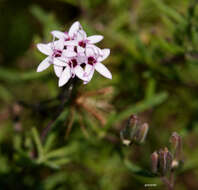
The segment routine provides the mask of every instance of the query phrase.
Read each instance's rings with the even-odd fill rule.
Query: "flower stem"
[[[47,135],[51,130],[51,129],[55,127],[57,122],[61,119],[66,117],[68,111],[66,109],[64,112],[64,108],[65,106],[68,102],[68,101],[72,95],[74,85],[76,81],[75,77],[74,79],[71,79],[62,89],[62,91],[60,95],[60,99],[61,103],[59,107],[58,108],[58,113],[56,114],[54,119],[48,123],[48,124],[43,130],[41,134],[41,138],[42,142],[44,142]]]
[[[161,178],[162,182],[164,183],[168,190],[174,190],[174,173],[172,172],[171,171],[170,178],[166,177],[165,176]]]

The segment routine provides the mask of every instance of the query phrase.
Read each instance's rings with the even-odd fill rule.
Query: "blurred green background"
[[[183,167],[176,172],[175,190],[198,190],[198,140],[198,10],[197,1],[189,0],[51,0],[22,0],[18,1],[6,0],[0,0],[0,189],[5,190],[9,189],[60,190],[115,190],[150,189],[143,184],[158,184],[151,189],[166,189],[158,177],[146,176],[146,172],[150,170],[150,154],[162,147],[169,146],[169,138],[172,132],[176,131],[183,137]],[[44,142],[41,141],[40,135],[45,127],[56,118],[61,99],[53,99],[62,92],[58,85],[58,80],[51,68],[41,73],[36,73],[36,68],[44,57],[36,48],[36,44],[52,40],[50,30],[68,30],[71,24],[78,19],[85,30],[89,35],[98,34],[104,35],[104,40],[98,45],[102,48],[111,48],[111,55],[104,63],[112,73],[114,79],[108,80],[96,73],[91,81],[87,86],[80,83],[71,99],[59,117],[53,124],[53,130],[49,132]],[[147,122],[150,128],[147,138],[144,144],[140,146],[134,145],[127,147],[121,144],[119,134],[126,120],[132,114],[137,114],[142,122]]]

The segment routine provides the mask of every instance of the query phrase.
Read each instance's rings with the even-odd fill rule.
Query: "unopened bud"
[[[174,151],[174,155],[175,159],[179,161],[180,160],[181,160],[182,145],[182,141],[181,136],[180,136],[175,132],[173,132],[172,137],[171,135],[170,141],[173,147]]]
[[[141,126],[138,122],[138,119],[136,115],[133,115],[129,118],[128,122],[126,126],[120,133],[121,138],[124,144],[128,145],[134,143],[138,143],[136,144],[143,143],[145,139],[148,132],[149,127],[147,123],[145,123],[142,125]]]
[[[168,172],[171,170],[172,166],[172,162],[173,158],[171,153],[170,153],[166,147],[165,146],[164,150],[160,150],[159,153],[159,171],[162,176],[163,176]]]
[[[126,128],[125,128],[120,132],[120,136],[122,140],[123,144],[128,145],[131,143],[131,129],[130,128],[126,126]]]
[[[171,151],[170,153],[166,147],[167,151],[166,152],[166,165],[167,171],[171,171],[172,167],[173,155],[172,157]]]
[[[136,115],[132,115],[132,117],[131,115],[127,123],[125,128],[120,132],[120,136],[122,140],[123,144],[128,145],[130,145],[133,137],[136,130],[136,127],[138,120]]]
[[[130,125],[136,125],[138,123],[138,119],[137,115],[131,115],[128,122],[129,122]]]
[[[158,156],[157,152],[153,152],[151,155],[151,168],[153,173],[157,173],[158,167]]]
[[[147,123],[145,123],[138,128],[136,133],[135,136],[134,140],[138,143],[143,143],[147,135],[149,127]]]

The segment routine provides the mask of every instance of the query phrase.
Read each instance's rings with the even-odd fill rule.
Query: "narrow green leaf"
[[[12,70],[9,70],[5,68],[0,68],[0,80],[3,80],[7,82],[14,82],[14,83],[23,81],[27,81],[35,79],[42,78],[42,77],[47,75],[48,73],[49,75],[49,70],[45,72],[37,73],[35,70],[26,72],[20,72]]]
[[[51,164],[52,163],[55,165],[59,166],[64,165],[70,162],[70,159],[66,158],[62,158],[55,160],[51,161],[50,159]]]
[[[157,177],[155,175],[150,172],[146,170],[144,170],[138,166],[132,163],[127,160],[125,160],[124,163],[125,165],[133,174],[145,177]]]
[[[39,160],[43,158],[43,152],[44,154],[42,144],[40,138],[40,137],[36,128],[32,128],[32,133],[34,141],[35,142],[38,153],[38,158]]]
[[[117,114],[116,118],[115,116],[114,122],[118,122],[123,120],[129,117],[130,115],[139,113],[146,110],[151,108],[155,106],[160,104],[165,101],[168,96],[169,95],[165,92],[163,92],[156,95],[153,95],[151,98],[147,100],[147,99],[141,102],[131,106],[119,114]]]
[[[64,110],[63,111],[58,117],[52,125],[51,128],[53,132],[53,128],[54,129],[59,126],[63,124],[67,118],[69,112],[68,108],[64,108],[66,109]]]
[[[75,152],[77,147],[77,145],[75,144],[70,145],[72,146],[68,146],[57,149],[50,152],[45,155],[45,159],[49,159],[59,157],[67,156]]]
[[[53,133],[52,133],[47,137],[44,147],[44,152],[46,153],[53,147],[55,139],[56,139],[56,135]]]
[[[148,100],[152,98],[155,92],[156,82],[155,80],[151,78],[151,79],[148,80],[148,83],[146,89],[146,94],[145,92],[146,96],[145,98]]]
[[[77,0],[57,0],[63,2],[70,4],[74,6],[78,6],[79,4]]]
[[[0,86],[0,99],[1,99],[6,102],[10,102],[13,98],[13,97],[7,88],[1,85]]]
[[[175,10],[169,6],[168,7],[165,3],[164,4],[162,0],[152,0],[153,3],[158,7],[160,11],[173,19],[178,22],[183,22],[181,23],[185,22],[185,20],[183,16],[181,15]]]

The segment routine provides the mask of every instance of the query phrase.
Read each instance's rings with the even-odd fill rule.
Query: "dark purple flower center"
[[[69,37],[64,40],[67,41],[71,40],[71,38]]]
[[[54,53],[54,57],[60,57],[62,55],[62,51],[60,50],[55,50]]]
[[[96,59],[93,57],[88,57],[88,64],[93,65],[96,63]]]
[[[86,47],[86,42],[82,41],[81,41],[77,44],[80,44],[78,45],[84,48]]]
[[[71,61],[70,59],[69,66],[74,68],[75,67],[77,66],[77,60],[76,59],[72,59]]]
[[[86,64],[84,63],[83,62],[80,66],[83,68],[85,68]]]
[[[76,47],[75,45],[74,50],[77,54],[77,46]]]

